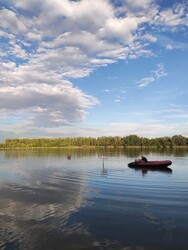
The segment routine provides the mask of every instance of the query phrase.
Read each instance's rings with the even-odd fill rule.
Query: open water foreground
[[[61,149],[57,150],[19,151],[0,151],[0,250],[50,250],[109,249],[138,250],[188,250],[188,149],[166,150],[145,150],[141,149],[123,150],[70,150]],[[142,153],[150,160],[161,160],[168,159],[172,161],[171,172],[159,171],[144,171],[127,168],[127,164],[140,156]],[[107,156],[106,160],[101,158]]]

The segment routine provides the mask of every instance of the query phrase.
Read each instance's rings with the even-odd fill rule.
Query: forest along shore
[[[89,137],[81,137],[69,138],[71,137],[63,138],[21,138],[7,139],[3,142],[0,143],[0,149],[6,149],[31,148],[78,148],[89,147],[93,148],[97,147],[101,147],[116,148],[114,147],[123,148],[143,147],[166,148],[175,148],[173,147],[182,148],[188,148],[188,138],[181,135],[175,135],[171,137],[166,137],[152,138],[140,137],[136,135],[128,135],[130,136],[122,137],[118,136],[112,137],[108,137],[104,136],[95,138]]]

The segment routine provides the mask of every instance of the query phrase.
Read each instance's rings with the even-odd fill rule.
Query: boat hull
[[[146,161],[148,162],[141,161],[137,161],[129,163],[128,166],[134,168],[145,168],[143,167],[150,168],[165,168],[171,165],[173,163],[169,160],[165,160],[163,161]]]

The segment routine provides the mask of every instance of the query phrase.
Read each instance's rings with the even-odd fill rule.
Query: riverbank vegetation
[[[69,138],[71,137],[63,138],[22,138],[8,139],[1,143],[0,144],[0,149],[19,148],[52,148],[73,147],[156,147],[161,148],[184,147],[188,147],[188,138],[181,135],[175,135],[171,137],[167,137],[151,138],[151,139],[144,137],[140,137],[136,135],[130,135],[125,137],[113,136],[93,138],[91,137],[83,137]]]

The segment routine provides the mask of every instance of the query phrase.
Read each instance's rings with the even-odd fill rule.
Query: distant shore
[[[39,149],[52,148],[56,149],[65,148],[75,148],[73,149],[80,148],[188,148],[188,137],[180,135],[175,135],[171,137],[166,136],[157,138],[152,138],[140,137],[136,135],[130,135],[125,137],[115,136],[104,136],[95,138],[89,137],[77,137],[73,138],[69,137],[61,138],[22,138],[6,139],[4,142],[0,143],[0,149]]]
[[[21,146],[23,147],[0,147],[0,149],[1,151],[6,150],[31,150],[40,149],[38,150],[45,149],[100,149],[104,148],[109,149],[137,149],[141,148],[146,149],[181,149],[188,149],[188,146],[170,146],[172,147],[167,146],[163,147],[164,146],[115,146],[117,147],[111,146],[67,146],[55,147],[48,146],[50,147],[45,146],[37,147]]]

